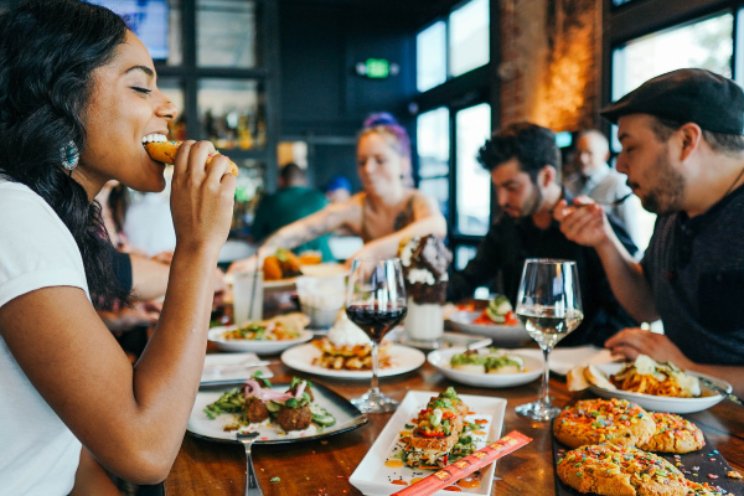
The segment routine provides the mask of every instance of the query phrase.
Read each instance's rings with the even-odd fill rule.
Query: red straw
[[[461,459],[439,470],[433,474],[393,494],[393,496],[428,496],[441,489],[454,483],[479,469],[483,468],[498,459],[528,444],[532,439],[517,431],[513,431],[500,439]]]

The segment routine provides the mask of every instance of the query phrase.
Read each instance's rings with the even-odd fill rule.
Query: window
[[[417,90],[423,92],[440,85],[450,78],[456,77],[479,67],[486,65],[490,62],[490,31],[489,0],[472,0],[451,11],[446,20],[439,20],[419,32],[416,38],[417,62]]]
[[[449,114],[447,108],[441,107],[419,115],[417,122],[417,147],[419,167],[419,189],[436,200],[443,215],[448,219],[449,205],[449,181],[450,137]]]
[[[256,10],[254,1],[214,0],[197,0],[197,64],[200,66],[240,68],[253,68],[257,66]]]
[[[488,63],[490,55],[489,50],[489,0],[472,0],[472,1],[453,11],[450,16],[450,76],[457,76]]]
[[[490,195],[491,187],[490,175],[480,164],[477,160],[477,152],[489,136],[491,127],[491,110],[488,104],[483,103],[459,111],[456,115],[456,154],[457,162],[456,185],[456,208],[457,214],[456,227],[460,234],[477,235],[482,235],[487,232],[490,220],[491,200]]]
[[[733,14],[726,13],[659,31],[637,38],[617,47],[613,52],[613,63],[612,94],[613,102],[652,77],[673,70],[686,67],[698,67],[711,70],[727,77],[731,77],[733,46]]]
[[[445,82],[446,78],[446,59],[444,55],[446,51],[446,26],[444,21],[438,21],[418,34],[416,39],[417,55],[417,87],[418,91],[423,92]]]

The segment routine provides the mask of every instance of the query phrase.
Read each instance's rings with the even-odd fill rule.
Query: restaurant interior
[[[491,174],[478,162],[478,151],[494,131],[517,121],[531,121],[552,131],[563,162],[560,178],[576,172],[576,146],[582,131],[594,128],[608,137],[610,168],[621,150],[616,127],[600,116],[600,109],[662,73],[686,67],[702,68],[744,83],[744,0],[129,0],[89,0],[118,12],[144,43],[156,64],[158,86],[180,111],[170,126],[171,139],[207,139],[239,166],[231,232],[219,258],[221,271],[248,257],[264,272],[230,273],[214,309],[201,385],[179,454],[166,481],[146,486],[116,479],[121,495],[327,495],[438,494],[531,495],[634,494],[574,482],[595,452],[578,458],[570,475],[558,477],[559,466],[581,445],[559,435],[569,413],[536,415],[518,409],[540,397],[560,408],[580,400],[615,397],[640,404],[626,414],[648,421],[651,411],[678,413],[698,427],[705,444],[686,452],[665,454],[656,471],[672,466],[692,482],[672,494],[744,494],[744,410],[726,381],[702,377],[704,393],[681,399],[625,392],[619,385],[621,364],[597,344],[552,349],[556,343],[525,329],[539,324],[517,313],[518,302],[499,299],[505,289],[498,279],[478,287],[467,299],[436,303],[436,314],[405,297],[406,288],[386,289],[385,304],[400,297],[407,314],[365,317],[388,319],[383,326],[364,320],[371,343],[344,336],[347,354],[328,349],[331,332],[363,321],[351,304],[365,271],[350,260],[364,243],[359,235],[338,229],[328,238],[333,260],[315,260],[312,253],[271,254],[279,265],[298,264],[270,281],[253,224],[261,200],[282,188],[282,170],[290,163],[298,164],[308,187],[324,194],[340,183],[353,195],[363,190],[355,155],[363,123],[371,114],[389,112],[407,132],[411,141],[410,184],[433,200],[446,221],[446,236],[429,247],[451,253],[441,279],[468,266],[494,221],[502,216]],[[269,406],[270,419],[256,425],[230,401],[244,402],[243,389],[263,390],[265,378],[275,385],[271,406],[281,401],[302,402],[304,388],[311,390],[312,427],[279,426],[279,407]],[[147,225],[123,230],[134,247],[139,229],[150,228],[141,250],[149,255],[173,249],[175,238],[168,217],[161,223],[145,207],[156,203],[167,210],[169,192],[144,194],[124,189],[133,222],[141,206]],[[416,464],[405,439],[441,425],[443,417],[463,453]],[[157,325],[140,325],[117,336],[135,361]],[[408,278],[410,261],[424,251],[423,239],[400,249],[403,266],[385,266],[382,272]],[[646,210],[638,213],[638,248],[646,248],[657,217]],[[552,261],[551,270],[564,274],[566,293],[574,289],[576,264]],[[604,428],[605,406],[585,405],[592,423]],[[415,335],[413,315],[434,331]],[[523,275],[520,297],[533,290],[535,300],[544,288],[529,288]],[[642,323],[650,332],[664,332],[661,322]],[[574,329],[581,320],[564,317],[561,324]],[[21,2],[0,0],[0,13]],[[461,446],[460,430],[468,431],[469,449]],[[567,297],[581,310],[580,296]]]

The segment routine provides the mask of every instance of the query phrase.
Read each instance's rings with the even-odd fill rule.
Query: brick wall
[[[558,131],[573,130],[596,125],[601,71],[601,0],[503,0],[499,3],[501,11],[501,63],[498,69],[500,81],[501,123],[506,124],[518,120],[529,120]]]

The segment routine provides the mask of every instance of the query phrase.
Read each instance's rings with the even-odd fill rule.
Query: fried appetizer
[[[145,149],[152,159],[167,164],[174,164],[177,152],[183,142],[179,141],[168,141],[165,136],[157,134],[145,136],[144,141]],[[238,167],[234,162],[230,160],[228,165],[230,174],[237,177],[239,173]],[[220,155],[218,152],[209,156],[206,163],[209,166],[213,158]]]
[[[451,453],[460,440],[464,427],[465,418],[468,408],[457,395],[454,389],[450,387],[438,396],[431,399],[427,405],[412,422],[414,428],[402,435],[401,440],[403,444],[402,457],[405,464],[411,467],[432,466],[442,467],[448,464]]]

